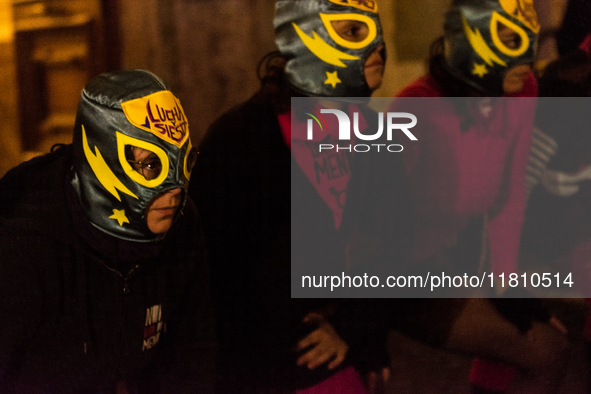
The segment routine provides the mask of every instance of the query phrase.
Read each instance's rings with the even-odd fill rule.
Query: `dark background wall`
[[[256,73],[257,63],[262,56],[275,48],[272,25],[275,2],[268,0],[172,0],[168,1],[148,0],[121,0],[122,64],[124,68],[147,68],[163,78],[180,99],[188,116],[194,142],[198,142],[209,124],[227,109],[245,100],[256,91],[258,84]]]

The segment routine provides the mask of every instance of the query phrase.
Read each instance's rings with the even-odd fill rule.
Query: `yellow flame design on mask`
[[[126,194],[137,199],[139,198],[133,193],[119,180],[108,166],[102,156],[98,148],[95,145],[95,150],[96,154],[94,154],[88,144],[88,142],[84,127],[83,125],[82,128],[83,150],[91,168],[101,184],[108,191],[116,198],[120,201],[122,200],[117,192],[117,189]]]
[[[465,32],[470,44],[475,51],[489,66],[493,66],[493,62],[506,67],[506,63],[495,54],[486,43],[479,30],[477,28],[473,31],[465,17],[462,14],[462,18]]]
[[[316,32],[313,32],[313,37],[310,37],[305,33],[294,22],[293,25],[295,30],[306,46],[313,53],[320,59],[329,64],[340,67],[348,67],[342,61],[341,59],[348,60],[357,60],[361,58],[353,56],[335,49],[325,42],[322,38],[318,36]]]

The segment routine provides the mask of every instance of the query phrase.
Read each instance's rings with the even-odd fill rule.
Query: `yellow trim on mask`
[[[496,12],[493,12],[492,15],[490,28],[492,40],[498,49],[503,53],[509,56],[516,57],[521,55],[527,51],[530,45],[530,39],[524,29],[514,23]],[[521,45],[519,48],[515,49],[508,48],[500,39],[498,33],[498,24],[499,22],[508,27],[519,35],[521,39]]]
[[[463,24],[465,33],[468,40],[470,44],[474,50],[489,66],[493,66],[493,62],[505,67],[507,66],[506,62],[505,62],[497,56],[487,44],[483,37],[478,29],[476,29],[473,31],[464,15],[462,15]]]
[[[320,13],[320,17],[325,25],[330,36],[336,43],[346,48],[355,49],[360,49],[369,45],[377,36],[377,27],[375,21],[369,17],[364,15],[352,13],[344,14],[326,14]],[[370,30],[367,38],[360,42],[355,42],[349,41],[341,37],[334,29],[331,22],[336,21],[341,21],[344,20],[349,20],[358,21],[366,24]]]
[[[193,146],[191,141],[189,138],[188,142],[188,146],[185,154],[184,161],[183,169],[185,177],[189,180],[192,172],[188,172],[187,169],[187,160]]]
[[[108,166],[102,156],[98,148],[95,145],[95,150],[96,154],[92,152],[91,148],[89,146],[84,126],[82,124],[82,134],[83,150],[89,164],[102,186],[121,202],[121,198],[117,192],[117,190],[137,199],[139,198],[133,193],[119,180]]]
[[[540,25],[537,16],[533,0],[499,0],[502,7],[508,14],[517,19],[523,23],[536,34],[540,32]]]
[[[378,14],[378,7],[377,0],[328,0],[331,2],[343,6],[347,6],[356,8],[361,10],[366,11],[372,12]],[[366,4],[372,4],[370,6]]]
[[[188,121],[180,102],[171,92],[164,90],[143,97],[123,102],[122,101],[121,106],[128,121],[134,126],[151,133],[163,140],[180,148],[189,137],[189,130]],[[179,132],[176,127],[182,127]],[[172,137],[178,137],[179,141]]]
[[[119,132],[116,133],[117,139],[118,156],[121,165],[126,174],[135,182],[145,187],[152,188],[159,186],[167,178],[169,170],[169,161],[168,156],[163,149],[153,144],[137,139],[130,137]],[[135,170],[127,160],[125,153],[125,145],[129,145],[141,148],[152,152],[157,155],[161,162],[162,166],[162,170],[160,174],[157,178],[148,181],[142,174]]]
[[[313,37],[310,37],[300,29],[301,28],[294,23],[292,23],[297,33],[307,48],[319,58],[325,62],[332,65],[345,68],[348,66],[340,60],[342,59],[347,60],[359,60],[360,58],[340,51],[332,47],[327,43],[313,31]]]

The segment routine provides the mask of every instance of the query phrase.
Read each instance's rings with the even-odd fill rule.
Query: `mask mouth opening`
[[[146,207],[143,211],[140,219],[143,227],[158,239],[162,239],[182,214],[186,204],[187,196],[187,192],[185,188],[171,186],[171,187],[155,195],[148,203]],[[159,221],[163,221],[167,222],[167,226],[163,229],[157,230],[159,227],[151,227],[155,222],[158,226]],[[168,193],[171,195],[167,197]]]

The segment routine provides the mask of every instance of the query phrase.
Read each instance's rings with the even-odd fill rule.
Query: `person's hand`
[[[366,374],[365,379],[366,383],[366,387],[369,393],[370,394],[382,394],[386,392],[387,381],[388,382],[390,378],[390,372],[391,372],[389,367],[385,367],[380,370],[376,371],[372,371]]]
[[[540,181],[543,187],[550,193],[556,196],[565,197],[569,197],[577,193],[580,187],[578,183],[588,180],[591,180],[591,166],[589,166],[575,174],[571,174],[559,171],[546,169],[541,177]]]
[[[306,365],[310,369],[314,369],[323,364],[330,361],[327,367],[330,370],[339,366],[344,360],[349,349],[349,347],[336,332],[330,323],[328,323],[322,315],[312,312],[307,315],[303,321],[306,324],[317,324],[318,328],[309,334],[303,339],[298,342],[296,349],[298,351],[311,347],[307,352],[298,358],[297,365],[302,366]]]

